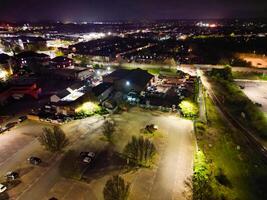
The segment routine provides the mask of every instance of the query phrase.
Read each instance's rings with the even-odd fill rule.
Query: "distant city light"
[[[208,23],[198,22],[196,25],[200,27],[206,27],[213,28],[217,27],[217,24],[213,23],[209,24],[211,23]]]
[[[106,34],[104,33],[96,33],[92,32],[92,33],[82,35],[81,38],[80,42],[81,41],[83,40],[84,41],[88,41],[92,40],[99,39],[106,37]]]

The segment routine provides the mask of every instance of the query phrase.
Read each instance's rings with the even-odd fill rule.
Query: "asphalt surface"
[[[193,171],[194,142],[192,133],[193,129],[192,123],[175,117],[167,117],[158,119],[162,128],[166,130],[168,134],[168,141],[166,145],[166,149],[162,155],[155,177],[153,186],[148,199],[153,200],[168,200],[177,199],[181,200],[187,198],[183,194],[185,190],[185,181],[192,175]]]
[[[262,105],[259,107],[262,111],[267,113],[267,81],[253,81],[245,80],[239,81],[241,80],[237,81],[236,81],[238,85],[242,86],[245,88],[241,90],[255,103],[258,103]]]
[[[152,112],[147,110],[139,111],[137,108],[129,113],[123,114],[121,118],[121,125],[130,120],[130,125],[125,125],[125,129],[122,129],[122,133],[128,130],[128,134],[131,135],[137,134],[141,128],[148,124],[153,123],[159,127],[158,131],[163,135],[157,136],[153,139],[157,149],[158,155],[158,159],[155,164],[156,166],[149,169],[144,168],[135,173],[126,175],[126,177],[131,176],[133,177],[127,178],[131,184],[131,188],[130,199],[135,200],[168,200],[175,199],[182,200],[186,199],[185,193],[186,187],[185,182],[192,176],[193,170],[193,162],[195,146],[195,141],[193,131],[193,124],[191,121],[182,119],[172,114],[161,113],[156,111]],[[119,137],[124,139],[124,133]]]

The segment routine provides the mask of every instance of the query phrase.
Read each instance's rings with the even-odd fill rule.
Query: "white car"
[[[95,153],[93,152],[80,152],[80,156],[83,157],[89,157],[94,158],[95,157]]]
[[[7,187],[5,185],[1,184],[0,185],[0,193],[2,193],[6,191],[7,189]]]
[[[92,159],[89,157],[84,157],[83,162],[87,164],[91,163]]]

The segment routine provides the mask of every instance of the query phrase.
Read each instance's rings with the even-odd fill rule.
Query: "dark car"
[[[33,157],[28,158],[29,163],[34,165],[38,165],[42,162],[40,158],[32,156]]]
[[[145,128],[145,130],[149,132],[150,133],[152,133],[156,131],[157,129],[158,131],[158,127],[155,125],[154,124],[150,124],[151,125],[147,125]]]
[[[255,105],[259,107],[262,107],[262,104],[256,102]]]
[[[6,128],[9,129],[17,125],[19,123],[17,122],[11,122],[7,124],[6,123]]]
[[[12,172],[8,172],[6,175],[7,180],[14,180],[18,178],[19,178],[19,173],[14,171],[10,171]]]
[[[20,117],[19,118],[19,122],[22,122],[26,120],[27,118],[27,116],[22,116]]]

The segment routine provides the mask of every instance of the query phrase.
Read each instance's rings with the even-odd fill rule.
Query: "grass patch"
[[[237,120],[245,127],[249,129],[258,136],[262,139],[267,140],[267,119],[264,113],[247,97],[236,83],[232,79],[231,75],[231,71],[227,70],[223,71],[223,70],[215,75],[211,73],[208,74],[210,82],[216,95],[220,101],[224,109],[225,109]],[[224,78],[223,74],[227,74],[228,79]]]
[[[197,131],[196,134],[199,147],[205,154],[206,160],[209,165],[209,170],[211,175],[210,182],[212,189],[210,200],[215,199],[229,199],[252,200],[267,199],[266,182],[267,184],[267,166],[262,157],[253,151],[254,150],[247,146],[246,142],[239,136],[239,133],[231,129],[221,117],[213,104],[209,98],[207,98],[206,102],[208,122],[204,132],[202,122],[195,126]],[[199,134],[200,131],[203,134]]]

